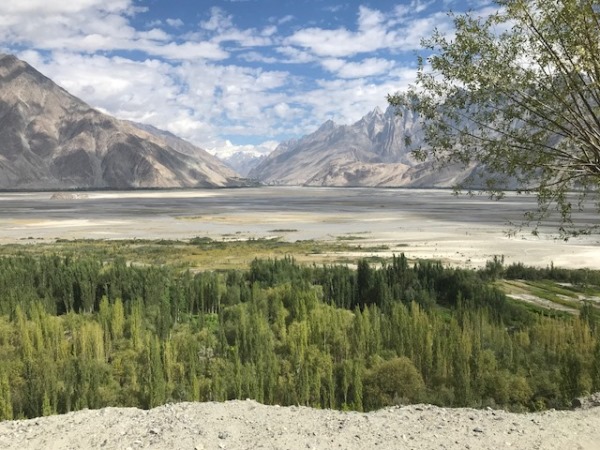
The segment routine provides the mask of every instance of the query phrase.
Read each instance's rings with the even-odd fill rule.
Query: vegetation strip
[[[567,407],[574,396],[600,389],[600,337],[597,308],[584,304],[579,316],[533,310],[509,299],[494,284],[499,278],[544,279],[598,291],[600,272],[502,266],[495,260],[479,271],[445,267],[439,262],[421,261],[411,264],[402,254],[375,267],[360,259],[355,270],[346,265],[302,265],[290,257],[253,260],[246,269],[206,270],[195,272],[176,264],[147,264],[123,258],[138,244],[130,242],[76,243],[54,247],[26,246],[16,255],[14,246],[0,248],[0,324],[0,419],[37,416],[105,406],[133,406],[148,408],[172,401],[217,401],[250,398],[269,404],[305,405],[323,408],[369,410],[399,403],[424,402],[449,406],[501,407],[516,410],[532,410]],[[153,243],[168,256],[195,246],[221,246],[205,240],[194,243]],[[78,246],[95,245],[95,252],[72,252]]]

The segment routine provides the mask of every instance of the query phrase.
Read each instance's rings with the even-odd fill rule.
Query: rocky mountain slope
[[[160,188],[229,186],[240,184],[236,173],[215,157],[168,133],[145,130],[130,122],[122,121],[101,113],[67,92],[27,64],[10,55],[0,55],[0,189],[35,189]]]
[[[394,109],[390,107],[384,112],[377,108],[352,125],[338,125],[331,121],[326,122],[316,131],[298,140],[292,140],[283,143],[270,155],[247,175],[269,184],[309,185],[316,186],[400,186],[423,187],[450,187],[463,180],[473,172],[474,167],[455,167],[440,169],[431,161],[422,162],[415,159],[410,153],[422,143],[423,135],[418,117],[408,111],[401,116],[395,114]],[[411,135],[411,141],[407,142],[406,135]]]
[[[8,450],[47,449],[188,449],[193,450],[216,449],[326,449],[341,448],[350,450],[377,449],[385,450],[394,449],[480,449],[551,450],[562,449],[597,450],[600,439],[600,408],[571,411],[552,411],[530,414],[516,414],[503,411],[441,408],[428,405],[393,407],[370,413],[345,412],[297,407],[264,406],[253,400],[219,403],[190,403],[170,404],[148,411],[131,408],[109,408],[98,410],[85,410],[60,416],[0,423],[0,448]]]

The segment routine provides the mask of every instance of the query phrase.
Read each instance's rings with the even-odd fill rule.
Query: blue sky
[[[484,16],[495,9],[489,0],[404,0],[400,1],[284,0],[17,0],[0,2],[0,51],[16,54],[74,94],[99,109],[121,118],[144,122],[172,132],[214,153],[230,153],[239,150],[267,153],[282,141],[312,132],[326,120],[331,119],[338,123],[352,123],[376,107],[386,108],[386,94],[402,90],[413,81],[420,39],[436,28],[451,34],[452,26],[446,12],[472,10]]]

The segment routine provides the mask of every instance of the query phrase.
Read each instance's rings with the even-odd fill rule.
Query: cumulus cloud
[[[200,59],[219,60],[226,59],[230,54],[223,50],[217,43],[211,42],[185,42],[180,44],[172,42],[163,45],[148,41],[140,41],[137,46],[137,50],[143,50],[152,55],[161,56],[169,59],[182,60],[193,60]]]
[[[413,1],[410,5],[400,5],[395,7],[392,13],[386,15],[381,11],[363,6],[359,7],[355,31],[345,28],[327,29],[314,27],[301,29],[284,40],[285,45],[295,48],[299,48],[311,54],[321,58],[341,58],[383,51],[408,52],[420,49],[421,39],[431,34],[435,27],[443,31],[451,27],[451,21],[444,12],[437,12],[427,15],[420,15],[432,2]]]
[[[318,56],[325,57],[338,57],[351,56],[362,53],[372,52],[393,45],[396,36],[395,32],[388,30],[385,21],[385,16],[379,11],[362,6],[359,7],[357,31],[352,31],[345,28],[330,29],[310,28],[301,29],[285,40],[286,44],[306,49]]]
[[[290,22],[294,20],[294,16],[292,15],[287,15],[283,17],[276,20],[279,25],[282,25],[288,22]]]
[[[228,58],[228,53],[220,47],[219,42],[207,40],[179,42],[164,30],[159,28],[162,23],[158,22],[149,23],[151,30],[138,30],[131,25],[131,17],[142,10],[130,0],[24,0],[17,2],[0,2],[0,41],[44,50],[95,53],[99,51],[142,51],[148,55],[177,60],[201,58],[215,60]],[[165,19],[168,25],[176,27],[183,23],[180,19]]]
[[[164,21],[170,26],[176,28],[182,27],[184,24],[184,23],[181,19],[177,18],[176,19],[172,18],[168,18]]]
[[[347,61],[340,59],[325,59],[320,62],[324,68],[340,77],[345,79],[350,78],[364,78],[389,73],[389,71],[393,69],[396,63],[394,61],[378,58],[367,58],[357,62]]]
[[[301,50],[292,46],[280,46],[275,50],[285,58],[281,62],[295,64],[309,63],[317,61],[317,58],[309,52]]]
[[[432,0],[428,1],[417,0],[413,0],[407,4],[400,4],[395,6],[395,12],[398,17],[409,17],[422,12],[426,10],[433,2]]]
[[[21,0],[17,1],[3,2],[0,5],[0,14],[7,15],[36,15],[61,14],[75,14],[94,9],[97,9],[109,12],[117,12],[130,10],[132,6],[131,0],[55,0],[51,1],[43,0]]]
[[[233,25],[232,16],[228,14],[222,9],[218,7],[214,7],[209,11],[211,12],[209,20],[201,21],[200,23],[200,27],[205,30],[216,32],[223,31],[230,29]]]
[[[278,58],[271,56],[267,56],[259,52],[255,51],[248,51],[237,56],[242,60],[249,62],[257,62],[269,64],[274,64],[280,62]]]
[[[249,144],[245,145],[237,145],[228,140],[221,141],[215,141],[211,147],[206,148],[207,151],[222,158],[227,158],[239,152],[248,153],[254,156],[268,155],[270,153],[279,145],[279,142],[270,140],[271,141],[265,141],[256,145]]]

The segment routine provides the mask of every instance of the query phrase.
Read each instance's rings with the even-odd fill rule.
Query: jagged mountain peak
[[[381,118],[384,114],[378,105],[377,107],[376,105],[375,109],[370,112],[365,116],[364,115],[363,119],[370,119],[377,118]]]
[[[374,121],[379,121],[384,120],[385,116],[381,109],[377,106],[376,108],[365,115],[354,124],[361,123],[370,123]]]
[[[335,129],[337,126],[335,122],[331,119],[329,119],[323,123],[317,130],[314,134],[316,134],[322,132],[326,132],[326,131]]]
[[[472,168],[456,168],[444,171],[436,171],[432,163],[416,161],[411,152],[423,143],[423,133],[419,116],[412,114],[396,114],[396,108],[389,106],[384,112],[378,107],[353,124],[332,126],[332,122],[328,121],[312,133],[296,141],[283,143],[268,157],[250,172],[250,176],[269,184],[283,184],[333,186],[404,186],[435,187],[450,186],[463,179],[469,174]],[[408,134],[411,138],[410,146],[406,138]]]
[[[256,154],[242,151],[238,151],[228,156],[220,156],[220,159],[224,162],[235,171],[243,176],[247,176],[249,172],[259,164],[265,159],[266,159],[266,155]]]

